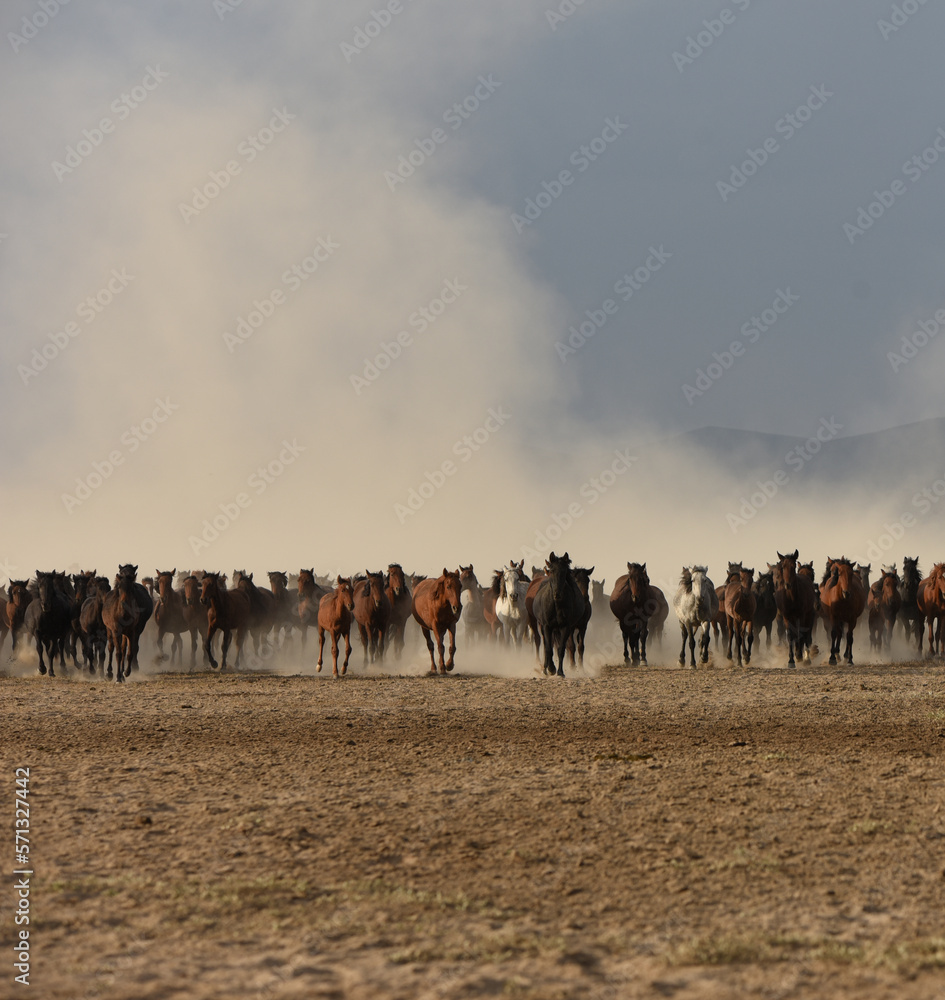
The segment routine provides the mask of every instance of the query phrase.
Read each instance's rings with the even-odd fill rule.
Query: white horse
[[[719,609],[718,598],[713,584],[706,574],[706,567],[694,566],[690,569],[683,568],[679,586],[673,601],[674,609],[680,624],[682,635],[682,647],[679,657],[679,665],[685,665],[685,654],[687,638],[690,650],[690,666],[694,668],[696,664],[695,657],[696,633],[701,625],[703,632],[700,643],[701,649],[701,663],[707,663],[710,637],[710,626]]]
[[[517,563],[513,562],[502,569],[498,595],[495,606],[495,613],[501,624],[505,635],[510,643],[517,646],[524,640],[528,623],[525,599],[528,587],[524,572],[524,561]]]

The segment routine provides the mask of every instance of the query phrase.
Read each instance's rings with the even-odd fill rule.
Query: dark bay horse
[[[901,605],[898,617],[898,621],[904,632],[907,640],[913,640],[916,644],[917,648],[921,652],[924,627],[924,618],[918,607],[917,600],[918,587],[922,580],[922,575],[918,563],[918,558],[905,557],[903,561],[903,570],[899,587],[901,600]]]
[[[893,630],[902,602],[899,590],[900,580],[894,563],[891,567],[882,566],[880,578],[871,585],[867,600],[870,640],[871,648],[880,651],[884,648],[890,650]]]
[[[339,639],[343,636],[345,643],[345,656],[341,671],[342,675],[346,673],[351,651],[350,631],[353,618],[354,600],[351,578],[342,578],[339,574],[334,590],[320,598],[317,619],[317,626],[319,641],[319,652],[316,670],[320,672],[323,664],[323,651],[326,631],[330,636],[333,667],[333,677],[339,677],[338,663]]]
[[[439,657],[439,673],[444,674],[453,669],[454,663],[456,625],[460,618],[462,610],[462,591],[459,572],[444,568],[440,577],[434,580],[424,579],[413,588],[413,615],[420,627],[431,658],[431,673],[435,674],[437,670],[434,654],[434,636]],[[444,657],[444,638],[448,632],[450,641],[448,661]]]
[[[534,600],[542,581],[547,575],[547,571],[533,566],[531,581],[526,592],[525,605],[528,624],[528,628],[535,646],[536,658],[542,664],[541,649],[541,634],[534,611]]]
[[[157,636],[158,656],[161,661],[167,659],[163,644],[165,635],[170,634],[172,638],[171,643],[170,661],[173,666],[176,657],[178,663],[182,663],[182,633],[190,630],[184,615],[183,594],[174,588],[176,568],[170,571],[156,571],[158,599],[154,609],[154,617],[158,632]]]
[[[111,677],[113,655],[117,652],[117,663],[115,669],[115,679],[120,682],[136,668],[140,637],[153,611],[153,602],[147,589],[136,580],[137,565],[124,564],[119,567],[112,590],[105,596],[102,611],[103,622],[107,631],[109,652],[107,674]]]
[[[71,631],[67,639],[68,651],[72,658],[74,667],[78,667],[78,651],[82,644],[82,637],[80,620],[82,605],[89,595],[89,588],[97,574],[93,570],[73,574],[72,579],[74,594],[72,601]],[[83,658],[87,666],[88,661],[85,657],[83,647]]]
[[[584,611],[580,620],[567,640],[566,646],[571,667],[575,668],[575,654],[577,654],[577,663],[583,669],[586,633],[592,616],[593,610],[591,592],[591,576],[595,567],[588,568],[574,567],[573,574],[577,585],[584,598]]]
[[[396,660],[400,660],[405,643],[405,628],[412,615],[412,595],[403,570],[400,564],[391,563],[388,568],[386,580],[386,593],[391,605],[391,614],[388,640],[393,649]]]
[[[917,602],[919,611],[928,624],[929,657],[942,653],[943,623],[945,619],[945,563],[934,564],[932,571],[920,582],[917,593]]]
[[[564,677],[563,660],[568,640],[584,619],[588,600],[581,592],[572,570],[569,554],[558,557],[552,551],[547,560],[547,574],[541,579],[532,604],[532,609],[544,647],[543,674]],[[558,664],[555,672],[554,659],[556,654]]]
[[[773,573],[770,571],[759,573],[752,586],[752,592],[755,597],[756,606],[753,622],[753,631],[760,636],[762,631],[766,631],[766,648],[770,648],[771,644],[772,628],[778,612],[774,591]]]
[[[752,589],[754,573],[753,569],[740,568],[738,574],[731,574],[726,585],[725,600],[728,634],[727,659],[732,660],[732,646],[734,641],[736,648],[737,664],[742,667],[743,655],[745,665],[750,663],[753,640],[753,626],[757,602]]]
[[[610,608],[620,625],[623,641],[625,663],[647,665],[646,646],[650,619],[656,612],[661,611],[665,598],[660,602],[654,588],[650,584],[645,564],[627,562],[628,573],[618,578],[611,595]]]
[[[384,576],[382,572],[373,573],[366,570],[366,577],[356,582],[353,588],[354,606],[354,618],[358,628],[363,650],[363,663],[383,662],[385,651],[385,644],[391,617],[391,603],[386,593]]]
[[[847,558],[828,559],[825,573],[820,585],[821,601],[829,616],[831,624],[831,648],[829,664],[836,666],[844,633],[846,634],[846,645],[844,658],[849,665],[853,665],[852,649],[855,626],[866,605],[866,594],[861,575]]]
[[[105,675],[105,655],[108,643],[108,634],[103,618],[103,610],[105,598],[111,589],[108,577],[98,576],[89,584],[87,597],[80,612],[80,635],[84,657],[90,674],[94,674],[98,668]]]
[[[250,607],[250,614],[248,629],[252,637],[255,654],[259,657],[261,648],[266,652],[270,643],[270,634],[276,623],[276,607],[274,593],[267,588],[260,588],[254,582],[252,573],[248,574],[243,570],[233,570],[233,586],[247,597]]]
[[[207,610],[207,632],[204,644],[205,653],[212,669],[218,669],[218,663],[213,655],[212,644],[216,632],[222,632],[222,649],[219,669],[225,672],[227,655],[231,639],[235,632],[235,648],[234,669],[239,667],[243,642],[250,623],[251,613],[249,598],[237,589],[226,590],[222,575],[218,573],[206,573],[200,582],[200,604]]]
[[[788,667],[795,667],[795,649],[806,664],[810,662],[810,650],[814,620],[814,594],[812,581],[798,571],[798,549],[793,554],[783,555],[778,552],[778,562],[773,568],[776,603],[784,624],[789,650]]]
[[[300,629],[298,602],[290,591],[288,585],[288,574],[283,571],[269,571],[267,575],[270,583],[270,587],[274,600],[274,630],[276,639],[284,629],[283,643],[288,640],[293,629]]]
[[[58,654],[62,670],[66,667],[65,659],[66,641],[71,632],[72,622],[71,597],[60,589],[61,573],[36,571],[37,595],[27,607],[24,619],[24,627],[34,639],[39,657],[39,674],[47,674],[47,669],[44,660],[44,650],[49,658],[49,677],[54,676],[54,658]]]
[[[301,633],[301,646],[303,654],[305,649],[308,627],[318,628],[318,620],[320,601],[332,591],[318,583],[313,569],[300,569],[298,581],[298,603],[299,625]]]

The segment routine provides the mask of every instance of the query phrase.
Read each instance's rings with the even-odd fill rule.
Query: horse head
[[[270,583],[270,587],[274,594],[281,594],[286,591],[288,583],[288,578],[286,573],[282,571],[271,571],[267,573]]]
[[[650,585],[645,563],[641,564],[627,562],[628,572],[627,585],[634,603],[643,604],[647,599]]]
[[[222,578],[220,573],[206,573],[200,582],[200,596],[199,600],[201,605],[208,606],[215,600],[219,598],[222,589]]]
[[[434,596],[448,601],[453,614],[458,616],[462,609],[462,602],[461,597],[462,589],[459,571],[450,571],[444,567],[442,575],[437,581],[434,590]]]
[[[157,570],[155,575],[158,593],[162,601],[166,604],[169,596],[173,589],[173,585],[176,574],[176,568],[170,571],[163,571]]]
[[[402,567],[398,564],[390,564],[388,568],[388,585],[391,589],[394,596],[398,597],[405,592],[406,586],[406,579]]]
[[[336,593],[341,600],[344,606],[349,612],[353,612],[354,608],[354,603],[353,584],[351,578],[344,578],[338,575],[336,582]]]

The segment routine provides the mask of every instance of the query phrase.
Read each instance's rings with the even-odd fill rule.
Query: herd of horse
[[[171,636],[170,662],[183,662],[183,635],[191,638],[190,668],[196,667],[198,643],[210,668],[225,671],[231,642],[235,647],[234,667],[239,667],[245,637],[250,635],[256,655],[299,632],[303,654],[309,627],[318,631],[317,671],[322,670],[326,637],[330,640],[333,676],[345,675],[351,654],[351,631],[358,628],[365,663],[383,663],[389,647],[400,660],[410,619],[418,624],[429,652],[431,673],[447,674],[454,668],[457,625],[462,622],[467,641],[490,639],[521,648],[531,641],[544,674],[564,676],[564,659],[583,665],[586,635],[593,614],[619,624],[625,664],[647,664],[647,637],[661,638],[670,607],[661,589],[650,583],[645,563],[629,563],[607,598],[602,583],[591,579],[595,568],[572,567],[570,556],[551,553],[545,564],[526,573],[523,559],[493,572],[490,586],[480,586],[471,564],[433,578],[406,574],[398,563],[387,570],[328,580],[305,568],[292,581],[286,572],[269,572],[269,588],[256,586],[251,573],[234,571],[230,588],[223,573],[161,571],[138,582],[136,565],[122,564],[113,580],[90,571],[73,574],[38,571],[33,580],[12,580],[0,597],[0,650],[9,631],[15,656],[25,636],[35,643],[41,673],[53,675],[56,656],[64,671],[67,655],[93,673],[123,680],[136,668],[142,631],[153,617],[159,658],[165,660],[164,639]],[[812,563],[799,564],[797,549],[760,572],[729,562],[724,583],[714,585],[703,566],[684,567],[672,603],[683,635],[679,663],[696,667],[697,635],[701,662],[708,663],[711,637],[724,642],[727,660],[750,664],[755,634],[764,632],[769,648],[776,625],[778,645],[787,644],[787,667],[795,667],[797,657],[809,664],[815,629],[820,620],[830,640],[830,665],[842,657],[852,666],[854,628],[866,611],[871,649],[888,652],[897,623],[921,655],[927,625],[929,656],[945,652],[945,563],[939,563],[923,578],[916,558],[905,558],[901,578],[894,565],[882,567],[880,578],[870,583],[870,566],[855,565],[847,558],[829,558],[819,584]],[[213,652],[216,634],[221,636],[219,662]]]

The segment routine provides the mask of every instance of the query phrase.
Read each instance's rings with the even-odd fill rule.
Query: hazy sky
[[[689,475],[677,457],[632,461],[641,444],[709,424],[809,437],[831,420],[850,435],[942,415],[945,233],[945,109],[941,105],[945,11],[931,3],[840,2],[519,2],[171,0],[155,4],[10,0],[2,9],[0,192],[4,565],[22,572],[76,562],[108,571],[120,560],[226,569],[374,568],[395,559],[427,572],[473,559],[481,571],[535,549],[546,526],[559,525],[556,546],[611,577],[629,560],[650,558],[675,577],[679,562],[741,554],[742,540],[726,521],[745,489]],[[803,544],[820,526],[802,515],[798,487],[745,556],[759,562],[775,537]],[[855,551],[881,521],[867,517],[863,528],[836,540]]]

